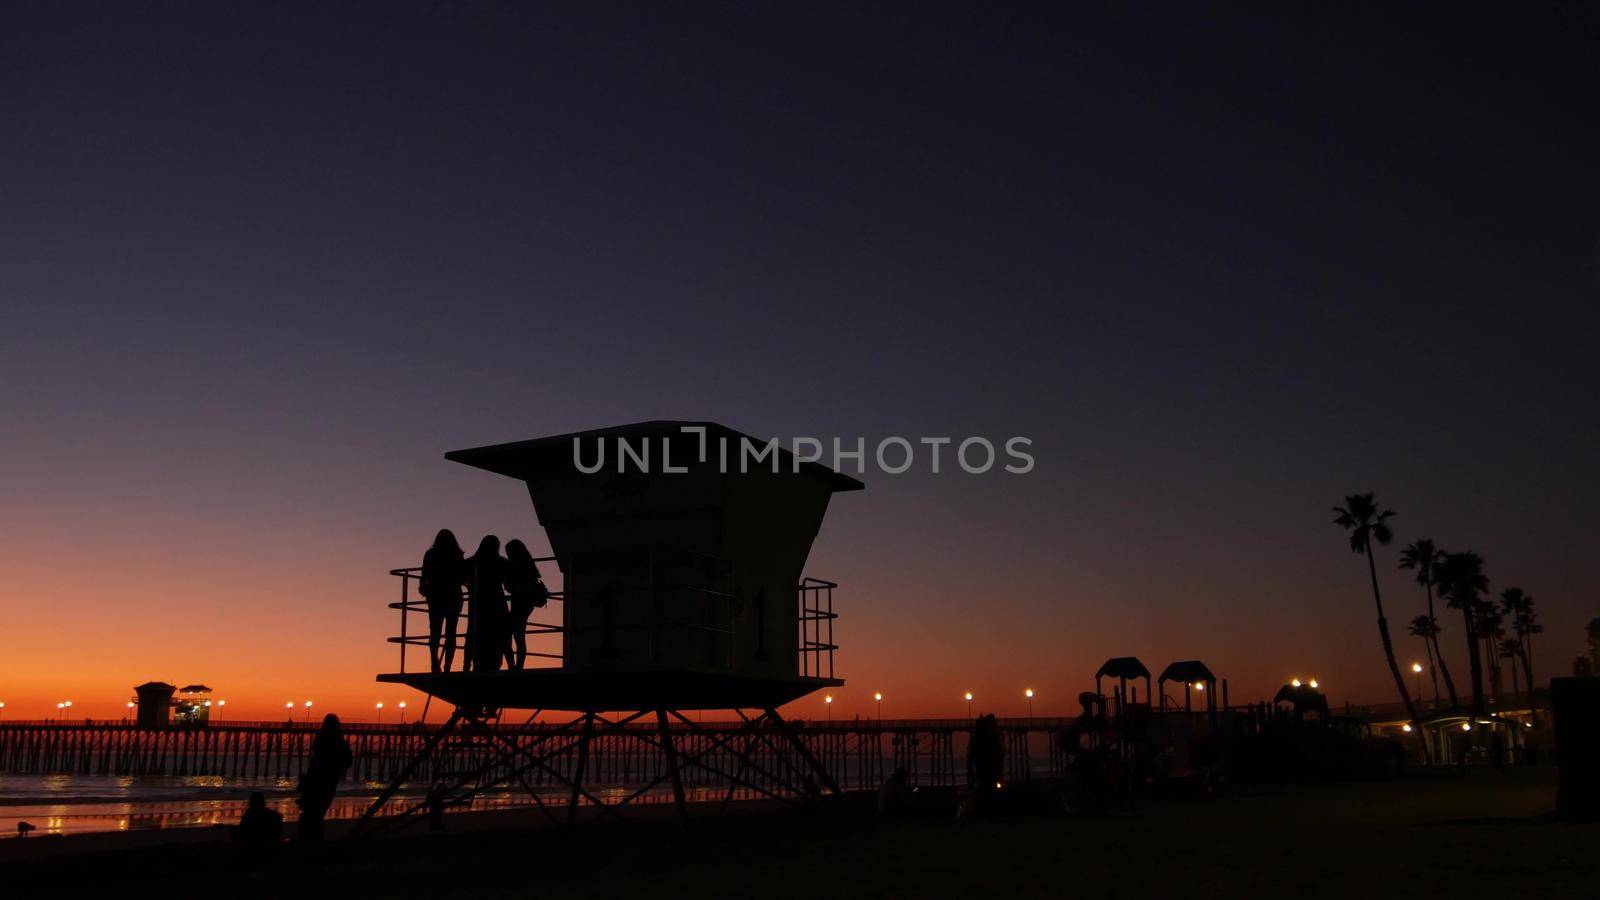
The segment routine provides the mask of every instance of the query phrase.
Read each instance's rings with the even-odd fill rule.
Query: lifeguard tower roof
[[[629,441],[667,438],[686,449],[695,451],[694,457],[675,453],[669,463],[673,466],[691,465],[698,457],[700,433],[693,429],[703,429],[707,456],[719,460],[718,450],[726,446],[733,467],[738,468],[737,453],[745,440],[757,446],[765,443],[721,424],[703,421],[652,420],[644,422],[453,451],[444,454],[446,459],[514,478],[525,480],[556,474],[571,474],[579,471],[574,458],[574,443],[587,451],[618,439]],[[776,449],[779,470],[800,472],[826,480],[833,492],[862,490],[863,482],[812,461],[802,461],[796,467],[794,453],[780,444]],[[618,461],[613,457],[606,457],[606,468],[616,469]],[[594,460],[596,456],[586,453],[585,461]],[[661,466],[660,457],[656,457],[653,464]],[[769,470],[772,465],[762,460]]]

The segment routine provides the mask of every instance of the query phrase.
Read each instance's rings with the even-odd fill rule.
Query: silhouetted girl
[[[466,645],[469,666],[473,671],[490,672],[498,669],[506,646],[508,613],[503,589],[507,572],[506,560],[499,555],[500,543],[498,537],[490,535],[483,538],[476,552],[467,562],[469,573],[468,587],[470,591]]]
[[[457,624],[463,605],[462,590],[466,574],[463,564],[463,553],[453,532],[442,528],[424,555],[418,590],[426,601],[429,621],[428,637],[432,672],[449,671],[452,666],[456,648]]]
[[[510,642],[506,651],[508,664],[515,669],[524,669],[527,657],[526,632],[529,620],[535,609],[545,606],[548,601],[548,591],[543,583],[536,562],[522,541],[513,539],[506,544],[507,575],[506,588],[510,596],[509,620]]]
[[[338,717],[332,713],[324,717],[320,730],[314,740],[306,769],[299,779],[297,803],[302,811],[297,827],[297,841],[308,843],[321,843],[323,836],[323,820],[334,797],[337,786],[352,763],[352,755],[348,742],[343,738]]]

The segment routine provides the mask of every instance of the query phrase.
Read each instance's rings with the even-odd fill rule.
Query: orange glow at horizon
[[[432,531],[415,524],[417,502],[453,503],[465,511],[439,517],[471,542],[481,532],[524,538],[541,557],[549,552],[524,495],[505,479],[472,480],[454,497],[460,479],[446,478],[441,500],[416,500],[389,484],[373,486],[375,509],[337,514],[315,500],[243,514],[233,507],[208,514],[162,506],[108,509],[80,497],[80,506],[60,505],[51,528],[12,529],[14,544],[0,563],[0,578],[23,603],[12,604],[0,633],[0,701],[3,720],[56,718],[56,703],[71,698],[73,718],[124,719],[134,685],[151,680],[207,684],[226,705],[223,721],[283,721],[290,701],[299,720],[305,702],[354,721],[372,720],[381,701],[386,722],[398,722],[401,701],[409,722],[423,714],[426,696],[373,679],[398,667],[398,651],[384,639],[397,632],[397,582],[386,572],[417,560]],[[965,692],[974,694],[973,714],[1028,715],[1026,689],[1036,689],[1035,716],[1076,715],[1078,692],[1094,688],[1093,672],[1110,656],[1137,655],[1156,674],[1171,660],[1200,658],[1229,683],[1229,701],[1236,705],[1270,698],[1289,672],[1313,672],[1354,702],[1388,702],[1393,692],[1371,624],[1351,610],[1366,590],[1335,534],[1313,533],[1330,573],[1307,590],[1340,599],[1291,609],[1267,606],[1254,618],[1219,622],[1205,601],[1169,610],[1138,599],[1160,593],[1151,573],[1079,575],[1061,600],[1062,577],[1026,559],[1059,556],[1059,547],[1035,535],[1018,536],[994,571],[974,571],[938,541],[905,550],[884,541],[881,517],[897,515],[892,497],[874,525],[863,512],[866,493],[835,501],[806,570],[839,582],[836,671],[848,683],[832,690],[834,719],[877,716],[873,693],[882,690],[887,718],[966,717]],[[822,719],[829,711],[820,691],[786,707],[787,717]],[[956,598],[1009,597],[984,608]],[[1193,589],[1221,594],[1232,588],[1200,582]],[[444,715],[437,702],[427,711],[430,722]],[[98,548],[92,559],[79,553],[78,546]]]

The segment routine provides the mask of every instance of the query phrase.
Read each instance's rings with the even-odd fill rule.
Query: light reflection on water
[[[0,775],[0,836],[14,835],[21,820],[36,826],[35,835],[219,826],[237,823],[251,792],[260,790],[267,795],[267,803],[291,822],[300,814],[294,800],[294,779],[231,779],[218,776],[166,777],[60,775],[38,776]],[[359,818],[383,785],[348,785],[329,809],[328,819]],[[477,798],[468,807],[452,808],[451,813],[532,807],[536,802],[524,792],[496,791]],[[396,812],[421,800],[421,787],[401,791],[383,812]],[[594,786],[591,791],[606,802],[615,802],[633,793],[628,786]],[[724,788],[687,788],[689,800],[720,800],[727,794]],[[671,801],[670,788],[661,787],[632,802],[645,804]],[[545,804],[563,805],[567,797],[565,789],[552,787],[540,792]],[[741,789],[734,799],[749,799],[755,794]]]

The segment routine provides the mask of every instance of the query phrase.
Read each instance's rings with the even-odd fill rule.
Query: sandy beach
[[[1537,874],[1538,896],[1584,896],[1600,873],[1593,851],[1600,827],[1552,821],[1554,771],[1434,773],[1402,781],[1249,787],[1212,797],[1150,801],[1136,811],[1104,817],[879,823],[855,813],[804,815],[758,803],[735,804],[725,815],[700,806],[687,836],[668,808],[642,810],[631,823],[594,822],[569,830],[542,825],[528,810],[452,815],[446,834],[410,832],[303,854],[288,846],[270,863],[245,863],[216,828],[0,840],[0,868],[9,887],[28,895],[79,896],[126,888],[178,894],[197,885],[232,896],[524,896],[530,893],[605,898],[646,891],[658,896],[1029,896],[1154,897],[1181,891],[1195,897],[1337,896],[1488,897],[1518,893]]]

